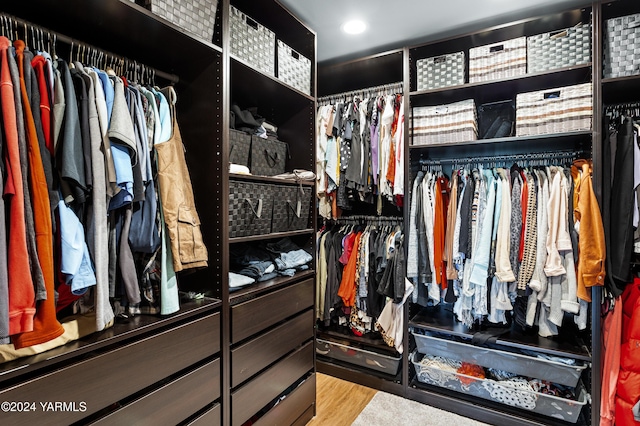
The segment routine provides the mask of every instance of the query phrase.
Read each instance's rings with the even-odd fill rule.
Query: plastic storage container
[[[581,381],[575,389],[576,400],[563,398],[548,394],[528,390],[526,385],[519,387],[517,383],[487,379],[482,379],[430,366],[421,364],[422,354],[414,351],[409,357],[415,368],[417,378],[419,382],[452,390],[458,392],[533,412],[538,414],[573,423],[577,422],[582,409],[587,403],[587,394]]]
[[[316,354],[335,359],[344,362],[391,375],[396,375],[400,367],[402,356],[399,355],[396,357],[341,344],[336,342],[316,338]]]
[[[543,357],[538,357],[497,349],[481,347],[466,343],[448,340],[437,337],[413,333],[419,353],[440,356],[485,367],[508,371],[519,375],[536,378],[572,387],[576,386],[586,366],[577,361],[574,365],[564,363]]]

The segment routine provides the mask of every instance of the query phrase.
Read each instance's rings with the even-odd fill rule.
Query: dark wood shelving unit
[[[275,290],[279,288],[284,287],[294,282],[315,277],[315,271],[311,270],[298,272],[292,277],[282,277],[282,276],[266,281],[257,283],[235,290],[230,291],[230,305],[234,305],[261,295],[267,292]]]
[[[256,241],[261,241],[268,240],[305,235],[310,235],[316,232],[312,229],[305,229],[303,230],[274,233],[242,237],[237,237],[229,238],[229,244],[240,243]]]
[[[277,178],[266,176],[253,175],[237,174],[233,174],[229,173],[229,179],[234,180],[242,180],[254,182],[260,182],[277,184],[292,185],[314,186],[316,184],[312,181],[295,180],[287,179]]]

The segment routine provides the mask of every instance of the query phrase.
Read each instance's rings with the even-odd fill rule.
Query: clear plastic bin
[[[320,355],[335,359],[344,362],[391,375],[397,375],[401,363],[401,354],[396,357],[338,343],[331,341],[320,339],[316,339],[316,353]]]

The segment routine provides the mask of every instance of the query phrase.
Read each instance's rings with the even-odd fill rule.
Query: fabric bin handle
[[[439,64],[446,63],[447,61],[447,55],[443,55],[434,58],[434,64]]]
[[[499,44],[501,45],[497,45],[490,47],[489,52],[492,53],[502,51],[504,50],[504,44]]]
[[[552,39],[556,39],[563,38],[568,36],[568,30],[564,29],[566,30],[560,30],[555,32],[551,32],[549,38]]]
[[[276,165],[278,161],[278,153],[276,152],[272,155],[265,149],[264,151],[267,162],[267,165],[268,163],[269,167],[274,168]]]
[[[640,20],[635,20],[628,23],[627,28],[631,29],[640,27]]]
[[[257,31],[259,28],[259,24],[255,21],[249,17],[245,15],[245,20],[246,24],[252,28]]]
[[[260,219],[261,218],[263,201],[264,200],[260,199],[258,201],[257,209],[254,209],[251,201],[248,197],[244,199],[247,204],[248,204],[252,211],[255,216]]]
[[[543,99],[549,99],[560,98],[561,96],[561,91],[554,91],[550,92],[547,92],[543,94]]]

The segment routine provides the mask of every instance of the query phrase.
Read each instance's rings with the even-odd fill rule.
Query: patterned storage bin
[[[274,192],[273,185],[269,185],[245,181],[229,180],[229,238],[266,234],[271,232],[271,226]]]
[[[274,201],[272,220],[272,232],[280,232],[293,231],[307,229],[310,227],[310,211],[312,192],[312,187],[299,185],[278,185],[275,190],[277,195]]]
[[[266,139],[256,136],[252,136],[251,149],[250,172],[255,175],[270,176],[281,174],[285,172],[287,159],[289,152],[287,143],[274,139]]]
[[[465,76],[465,59],[464,52],[459,52],[423,59],[416,61],[417,71],[417,90],[427,90],[464,84]]]
[[[526,74],[527,64],[526,37],[517,38],[505,41],[469,49],[469,82],[474,83],[500,79],[522,75]]]
[[[604,59],[604,78],[610,78],[640,74],[640,14],[631,15],[610,19],[606,21],[605,35],[603,43]]]
[[[230,6],[230,52],[234,55],[246,62],[256,69],[271,76],[275,76],[275,34],[233,6]]]
[[[278,79],[310,96],[311,78],[311,61],[307,58],[297,52],[280,40],[277,40]]]
[[[590,130],[592,125],[592,83],[583,84],[553,89],[518,94],[516,98],[516,136],[524,136],[560,133],[584,130]]]
[[[527,40],[527,71],[530,73],[541,72],[560,68],[589,63],[591,61],[592,37],[591,24],[579,25],[559,31],[551,32],[528,37]]]
[[[478,134],[477,130],[476,109],[474,99],[470,99],[450,104],[438,106],[416,107],[412,109],[411,127],[410,132],[412,139],[412,145],[423,145],[447,143],[471,141],[476,140]]]
[[[145,7],[155,14],[171,22],[208,42],[212,41],[214,29],[216,11],[217,7],[217,0],[145,0]]]
[[[251,144],[251,135],[241,131],[230,129],[229,163],[241,165],[249,167],[249,160]]]

